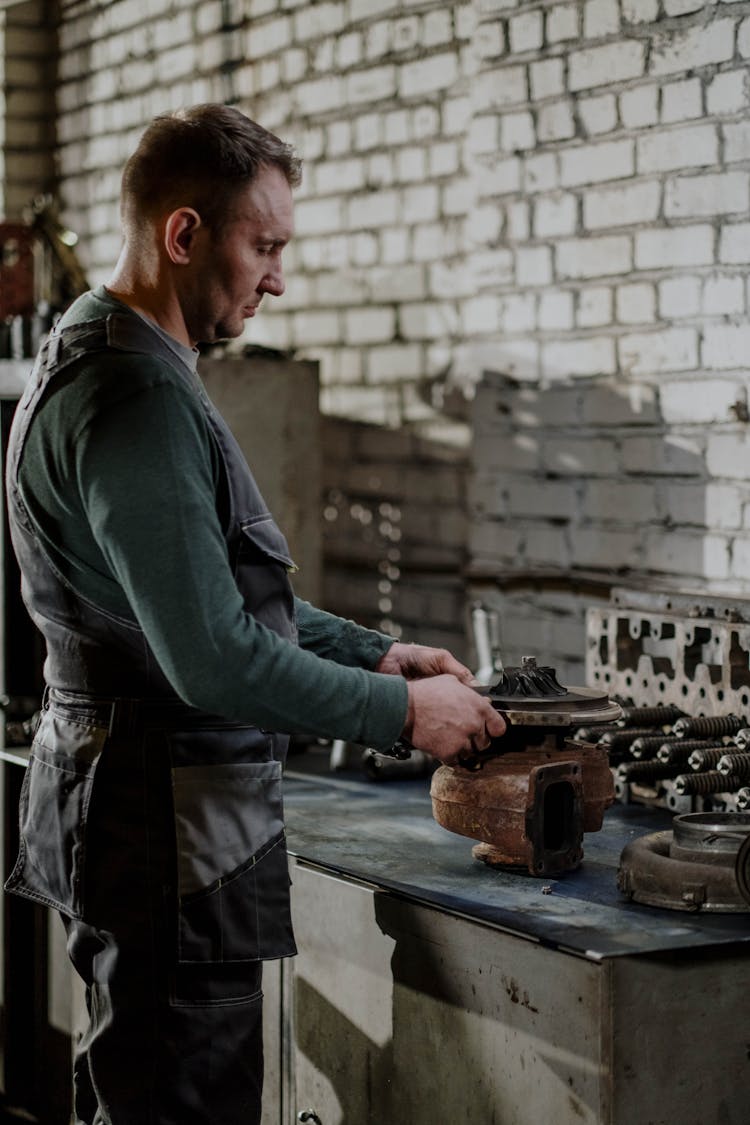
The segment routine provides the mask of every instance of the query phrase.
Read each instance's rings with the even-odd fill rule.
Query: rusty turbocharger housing
[[[434,819],[445,829],[480,841],[471,854],[489,865],[524,870],[535,876],[557,875],[579,866],[583,857],[582,834],[601,829],[604,812],[614,801],[614,784],[606,749],[589,743],[577,742],[570,737],[572,730],[584,724],[616,721],[622,709],[600,692],[585,688],[565,688],[558,684],[552,668],[537,669],[534,660],[526,658],[521,670],[508,670],[498,684],[482,690],[505,717],[508,728],[504,737],[494,740],[489,751],[475,757],[473,770],[446,766],[439,767],[432,777],[431,794]]]

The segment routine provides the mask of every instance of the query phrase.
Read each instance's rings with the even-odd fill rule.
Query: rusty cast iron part
[[[621,854],[617,886],[626,895],[639,903],[676,910],[737,913],[750,911],[750,812],[704,812],[679,815],[674,818],[672,831],[663,831],[641,837],[627,845]]]
[[[552,668],[538,669],[533,658],[525,658],[520,669],[506,669],[497,684],[479,689],[505,717],[509,728],[502,738],[493,740],[489,751],[468,756],[467,768],[440,766],[433,775],[431,789],[433,816],[443,828],[479,841],[471,854],[491,866],[525,870],[536,876],[556,875],[578,867],[583,857],[582,834],[600,829],[605,809],[614,801],[614,785],[606,748],[575,740],[570,735],[583,725],[610,723],[620,718],[623,710],[603,693],[594,689],[562,687]]]

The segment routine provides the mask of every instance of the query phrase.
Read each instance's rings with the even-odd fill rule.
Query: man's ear
[[[194,209],[187,207],[181,207],[172,212],[166,220],[164,231],[164,245],[167,253],[172,262],[179,265],[184,265],[189,263],[196,233],[202,225],[200,216]]]

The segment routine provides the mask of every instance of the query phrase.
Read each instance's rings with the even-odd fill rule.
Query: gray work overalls
[[[14,418],[8,451],[7,486],[11,535],[21,570],[24,601],[47,642],[47,695],[21,797],[19,856],[6,888],[61,911],[67,930],[70,956],[87,985],[90,1026],[81,1041],[75,1065],[76,1121],[88,1125],[250,1125],[259,1120],[262,1077],[260,961],[294,954],[281,796],[281,772],[287,737],[203,714],[179,701],[160,669],[138,625],[101,609],[75,592],[44,552],[19,492],[18,473],[28,427],[49,385],[85,355],[115,349],[161,357],[189,382],[205,410],[223,469],[217,498],[229,559],[248,614],[296,643],[288,547],[268,511],[234,438],[207,399],[198,379],[139,317],[125,313],[61,329],[45,343]]]

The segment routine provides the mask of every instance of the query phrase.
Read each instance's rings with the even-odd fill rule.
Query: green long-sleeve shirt
[[[80,596],[139,625],[174,690],[188,703],[209,712],[272,729],[336,737],[380,747],[391,745],[402,731],[408,702],[405,680],[371,671],[393,639],[328,614],[296,598],[300,647],[285,640],[246,613],[231,572],[216,501],[220,457],[197,394],[194,353],[173,340],[169,343],[185,370],[179,370],[158,358],[113,351],[94,353],[59,375],[39,407],[28,434],[19,476],[22,495],[49,558]],[[136,316],[100,288],[80,299],[65,316],[65,324],[97,319],[115,311]]]

